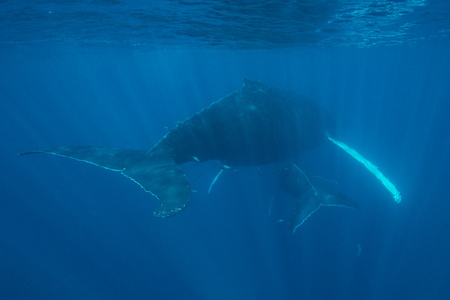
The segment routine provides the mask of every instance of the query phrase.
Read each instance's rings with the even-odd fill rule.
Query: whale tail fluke
[[[109,170],[121,172],[125,176],[137,183],[146,191],[158,198],[159,202],[159,207],[154,213],[156,217],[164,218],[175,215],[184,209],[190,201],[191,193],[188,180],[183,172],[170,156],[170,152],[161,151],[161,149],[153,149],[149,151],[127,149],[107,148],[103,148],[87,146],[64,146],[42,150],[18,153],[24,155],[40,153],[46,153],[70,158],[89,163]]]
[[[348,197],[341,193],[329,190],[313,184],[305,173],[294,163],[291,163],[284,168],[280,174],[280,190],[290,196],[298,199],[297,204],[291,216],[290,223],[290,229],[292,233],[295,233],[296,229],[300,226],[316,211],[322,206],[332,206],[345,207],[359,209],[357,204]]]
[[[305,193],[299,200],[296,207],[293,212],[291,216],[290,223],[290,229],[292,233],[295,233],[296,229],[300,226],[316,211],[323,206],[332,206],[352,208],[359,210],[358,205],[345,195],[341,193],[335,192],[331,192],[319,189],[315,192],[311,190]]]

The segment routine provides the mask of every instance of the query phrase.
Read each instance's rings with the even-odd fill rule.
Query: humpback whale
[[[331,120],[320,108],[317,104],[292,93],[280,90],[252,80],[244,79],[244,84],[240,89],[214,102],[209,106],[178,124],[149,150],[139,150],[82,146],[65,146],[36,151],[23,152],[18,155],[41,153],[47,153],[79,160],[121,173],[138,184],[146,191],[154,195],[159,201],[159,205],[154,214],[157,217],[163,218],[175,215],[183,210],[188,204],[191,198],[191,192],[188,180],[179,165],[192,161],[201,162],[212,160],[218,160],[229,166],[256,166],[287,161],[307,150],[312,149],[330,140],[355,158],[356,152],[342,143],[330,137],[333,128]],[[358,160],[364,158],[359,155]]]

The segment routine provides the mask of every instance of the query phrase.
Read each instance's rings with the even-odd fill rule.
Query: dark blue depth
[[[241,47],[223,47],[225,37],[217,47],[208,39],[207,47],[196,38],[181,34],[170,40],[170,47],[160,47],[164,39],[150,47],[135,46],[118,34],[119,43],[98,43],[88,39],[74,42],[73,38],[13,39],[15,30],[1,28],[0,73],[0,288],[0,299],[447,299],[449,295],[450,266],[449,205],[450,127],[450,65],[444,20],[435,32],[430,21],[423,32],[415,31],[413,36],[430,36],[437,31],[441,36],[415,43],[407,39],[395,46],[380,45],[371,48],[347,47],[325,47],[314,39],[302,46],[288,41],[280,47]],[[287,221],[296,201],[277,193],[277,174],[272,166],[241,168],[224,172],[208,195],[208,187],[222,165],[215,161],[200,165],[192,163],[183,166],[195,191],[188,207],[177,216],[165,219],[153,218],[157,200],[120,174],[75,161],[53,156],[17,156],[18,152],[62,145],[95,145],[109,147],[148,149],[180,121],[239,88],[245,76],[284,90],[289,90],[317,102],[335,118],[338,137],[376,164],[402,193],[403,200],[399,205],[373,176],[339,149],[327,144],[301,155],[297,162],[308,174],[337,182],[339,189],[359,204],[360,211],[338,208],[321,208],[292,235]],[[426,15],[436,13],[425,5],[413,11]],[[335,8],[327,5],[326,21]],[[106,2],[122,5],[113,1],[93,1],[99,5]]]

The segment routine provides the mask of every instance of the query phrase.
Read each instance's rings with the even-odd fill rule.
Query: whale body
[[[218,160],[229,166],[255,166],[289,161],[305,151],[317,147],[330,139],[330,133],[333,129],[331,118],[315,103],[290,92],[283,91],[253,80],[244,79],[244,84],[240,89],[214,102],[209,106],[183,121],[170,131],[149,150],[140,150],[96,147],[92,146],[65,146],[36,151],[23,152],[18,155],[46,153],[67,157],[119,172],[137,183],[145,190],[153,194],[159,201],[159,205],[154,215],[163,218],[175,215],[183,210],[188,204],[191,198],[191,191],[187,177],[179,166],[187,162],[195,161],[200,163],[211,160]],[[315,193],[301,185],[300,190],[305,190],[307,195],[296,195],[308,201],[300,201],[291,218],[291,228],[293,232],[320,204],[356,207],[352,204],[344,205],[346,200],[335,193],[326,193],[322,191]],[[291,192],[299,189],[291,184],[302,181],[301,175],[295,172],[284,178],[290,185]]]

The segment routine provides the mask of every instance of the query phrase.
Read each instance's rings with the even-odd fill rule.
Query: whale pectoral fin
[[[46,153],[66,157],[85,162],[114,171],[118,171],[141,186],[146,191],[151,193],[159,199],[159,208],[155,211],[155,216],[163,218],[175,215],[186,207],[190,200],[190,191],[189,184],[185,175],[175,162],[163,152],[159,152],[156,154],[150,154],[146,151],[138,150],[110,148],[103,148],[87,146],[64,146],[42,150],[18,153],[24,155],[40,153]]]
[[[298,202],[296,207],[291,216],[290,223],[290,228],[292,233],[294,233],[296,229],[306,221],[316,210],[320,208],[320,203],[316,195],[312,192],[308,192],[302,196]]]
[[[174,162],[170,160],[163,162],[159,160],[155,162],[151,160],[146,163],[135,165],[121,172],[140,185],[143,189],[157,197],[159,201],[159,208],[155,211],[154,216],[162,218],[172,216],[180,212],[186,207],[190,200],[191,192],[187,178],[183,171]]]

